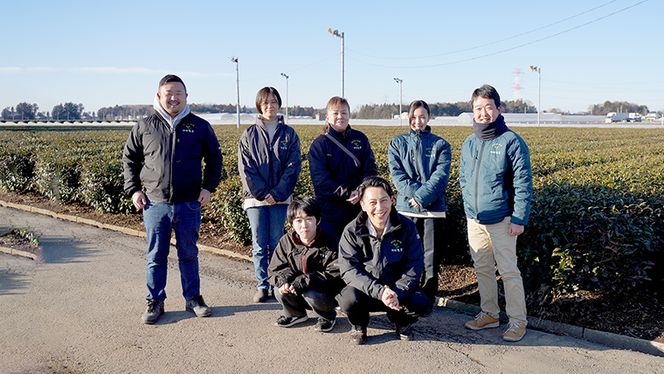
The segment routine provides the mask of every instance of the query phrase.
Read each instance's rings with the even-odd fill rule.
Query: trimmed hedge
[[[63,159],[56,157],[49,157],[45,155],[38,159],[35,167],[34,180],[34,185],[36,191],[52,200],[67,204],[78,200],[81,181],[80,163],[77,159],[71,157]]]
[[[124,186],[123,172],[123,168],[121,160],[117,158],[108,158],[93,162],[85,163],[81,178],[81,184],[80,193],[83,202],[101,212],[106,213],[131,213],[134,209],[132,202],[124,195],[123,184]]]
[[[32,182],[34,174],[35,163],[33,154],[28,149],[8,149],[0,154],[0,188],[13,192],[24,192],[32,190]]]

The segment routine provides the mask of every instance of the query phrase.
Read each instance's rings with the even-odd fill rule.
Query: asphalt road
[[[248,373],[296,372],[337,373],[357,372],[376,373],[436,372],[471,373],[664,373],[664,358],[630,351],[618,350],[581,340],[530,330],[520,343],[503,343],[498,329],[475,332],[464,329],[463,324],[469,317],[441,308],[415,326],[415,342],[400,342],[383,314],[373,314],[367,345],[356,347],[349,343],[347,320],[342,315],[331,333],[313,332],[314,317],[309,323],[288,329],[272,326],[281,309],[276,302],[258,305],[251,303],[253,269],[251,264],[201,253],[202,293],[214,312],[211,318],[199,319],[184,310],[176,259],[172,258],[167,289],[166,313],[157,325],[144,325],[140,318],[145,306],[144,240],[118,233],[6,208],[0,208],[0,228],[25,227],[40,233],[44,252],[42,262],[0,254],[0,372],[142,373],[217,372]]]

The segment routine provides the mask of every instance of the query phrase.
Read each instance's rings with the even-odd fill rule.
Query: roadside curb
[[[656,356],[664,357],[664,343],[631,337],[563,323],[551,321],[535,317],[528,316],[528,328],[558,335],[564,335],[597,343],[613,348],[632,350]],[[473,316],[479,313],[481,310],[479,306],[468,304],[444,297],[437,297],[435,305],[441,308],[448,308],[460,313]],[[507,316],[501,312],[501,320],[507,321]]]
[[[528,328],[560,335],[564,335],[604,345],[612,348],[632,350],[657,356],[664,357],[664,343],[655,342],[587,328],[551,321],[528,316]],[[144,232],[123,227],[102,223],[92,220],[64,214],[60,214],[44,209],[7,202],[0,200],[0,206],[6,207],[28,212],[36,213],[67,221],[89,225],[138,237],[146,237]],[[480,307],[443,297],[436,297],[435,306],[442,308],[447,308],[468,315],[475,315],[480,312]],[[223,256],[250,262],[251,258],[245,255],[205,245],[199,244],[199,250]],[[28,252],[0,247],[0,252],[27,257],[37,260],[38,256]],[[507,320],[506,316],[501,313],[501,320]],[[175,239],[171,239],[171,244],[175,245]]]
[[[109,224],[105,224],[94,220],[65,214],[61,214],[48,210],[4,201],[0,199],[0,206],[43,215],[71,222],[84,224],[133,236],[144,238],[146,237],[145,232],[124,227]],[[223,249],[213,247],[201,244],[197,244],[200,251],[211,253],[245,261],[251,262],[251,257]],[[171,239],[171,244],[175,246],[176,242],[174,238]]]
[[[3,253],[14,256],[18,256],[22,257],[29,258],[36,261],[39,260],[39,256],[36,254],[29,252],[15,249],[6,247],[0,246],[0,253]]]

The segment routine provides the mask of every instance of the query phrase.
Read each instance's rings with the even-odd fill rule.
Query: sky
[[[393,78],[402,79],[402,101],[405,105],[416,98],[431,102],[467,101],[475,88],[487,83],[496,87],[504,101],[520,97],[536,106],[540,97],[543,110],[560,109],[578,113],[606,100],[627,101],[645,105],[652,111],[664,111],[664,75],[661,70],[664,53],[661,25],[664,15],[664,2],[658,0],[462,1],[243,1],[71,1],[1,0],[0,5],[2,44],[0,54],[0,109],[24,102],[39,104],[39,111],[49,111],[57,104],[67,102],[82,103],[87,111],[95,111],[102,107],[127,104],[151,104],[160,78],[169,72],[179,75],[187,85],[190,103],[236,104],[236,67],[230,57],[238,57],[241,105],[254,106],[256,91],[265,86],[274,86],[289,105],[324,107],[329,97],[341,94],[341,39],[327,32],[329,27],[344,33],[345,95],[354,110],[363,104],[399,103],[399,85]],[[541,97],[538,93],[538,74],[529,69],[530,64],[539,67],[541,75]],[[288,75],[288,96],[285,79],[281,73]],[[514,88],[519,78],[520,93]]]

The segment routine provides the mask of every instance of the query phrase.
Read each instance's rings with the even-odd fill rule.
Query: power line
[[[547,40],[574,30],[584,27],[635,7],[650,0],[643,0],[628,6],[620,9],[603,16],[591,20],[586,22],[563,30],[559,32],[511,47],[502,49],[497,51],[473,57],[442,63],[422,65],[398,66],[383,65],[364,61],[357,59],[359,61],[369,65],[380,67],[398,69],[411,69],[447,66],[476,60],[500,54]]]
[[[350,50],[358,54],[366,57],[390,60],[408,60],[423,59],[446,56],[474,50],[495,44],[500,43],[533,33],[570,20],[594,11],[617,1],[619,0],[611,0],[600,5],[570,16],[564,18],[557,21],[522,32],[500,39],[471,47],[455,50],[440,53],[426,56],[408,57],[380,56],[364,54],[364,53],[351,49]]]

